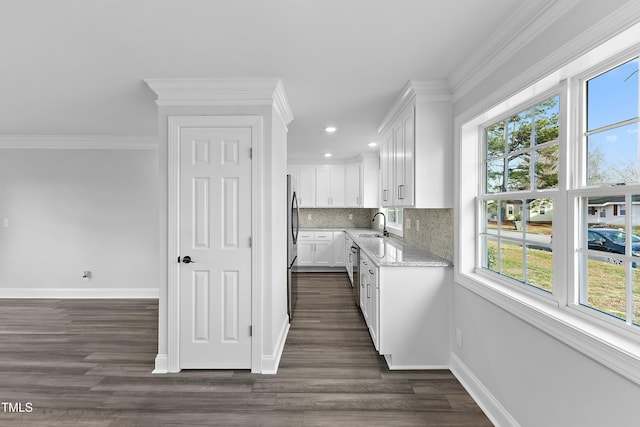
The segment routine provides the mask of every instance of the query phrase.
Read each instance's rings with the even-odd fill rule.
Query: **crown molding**
[[[161,106],[201,106],[260,105],[271,106],[275,109],[285,126],[292,122],[293,116],[281,80],[277,78],[226,78],[222,79],[213,78],[209,79],[144,79],[145,83],[157,94],[156,105]]]
[[[87,150],[158,150],[158,138],[145,136],[107,135],[0,135],[0,149],[64,149]]]
[[[522,49],[578,3],[580,0],[547,0],[540,3],[532,2],[525,2],[500,26],[475,50],[473,54],[452,73],[449,79],[454,101],[461,98],[498,69],[516,53]]]
[[[452,97],[448,82],[444,80],[426,81],[417,81],[409,80],[405,85],[397,99],[394,102],[381,122],[377,129],[378,133],[383,134],[395,119],[416,97],[421,101],[432,102],[450,102]]]

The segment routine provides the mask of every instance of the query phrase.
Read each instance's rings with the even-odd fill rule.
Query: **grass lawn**
[[[498,271],[497,243],[490,241],[488,245],[489,255],[489,269],[548,291],[552,291],[552,252],[528,248],[526,270],[523,268],[523,248],[515,244],[502,244],[502,271]],[[626,319],[626,309],[625,266],[597,260],[588,259],[588,305],[593,308],[624,320]],[[634,287],[634,323],[640,324],[640,268],[632,270]],[[526,271],[526,281],[524,276]]]

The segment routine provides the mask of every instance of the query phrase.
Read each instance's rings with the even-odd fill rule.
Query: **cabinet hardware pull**
[[[372,275],[375,273],[370,269],[369,268],[369,273]]]

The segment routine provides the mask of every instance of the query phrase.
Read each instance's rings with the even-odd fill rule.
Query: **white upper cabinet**
[[[362,207],[361,182],[361,167],[360,162],[346,165],[346,207]]]
[[[298,204],[301,208],[315,207],[316,189],[316,172],[314,167],[300,167],[296,168],[298,171],[297,190]]]
[[[346,207],[346,191],[345,186],[346,170],[345,166],[339,165],[334,166],[324,166],[316,168],[316,207]]]
[[[326,208],[379,208],[378,188],[379,172],[379,158],[372,153],[368,154],[365,153],[358,159],[346,164],[318,165],[290,165],[288,169],[289,173],[297,177],[297,190],[299,206],[307,208],[311,207]]]
[[[446,84],[442,82],[410,82],[405,87],[401,95],[389,111],[378,129],[384,141],[380,154],[381,166],[381,183],[380,194],[382,207],[448,208],[452,207],[453,176],[452,169],[452,117],[451,96]]]
[[[394,134],[393,129],[389,129],[384,136],[384,142],[380,152],[381,185],[380,190],[380,195],[381,205],[384,207],[392,207],[394,202],[393,179],[394,168],[393,161],[394,157],[393,153],[394,147]]]

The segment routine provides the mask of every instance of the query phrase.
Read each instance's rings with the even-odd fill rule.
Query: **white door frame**
[[[262,232],[259,221],[262,204],[262,192],[258,191],[262,167],[261,151],[263,130],[263,120],[261,116],[243,115],[245,116],[168,116],[168,252],[167,315],[167,333],[168,343],[167,366],[169,372],[180,372],[179,336],[180,314],[180,266],[178,262],[180,238],[180,133],[181,127],[200,128],[224,127],[229,128],[251,128],[252,159],[251,178],[252,199],[251,218],[252,230],[251,305],[252,317],[251,372],[261,373],[262,326],[260,320],[262,316],[262,274],[262,254],[260,250],[262,239]]]

